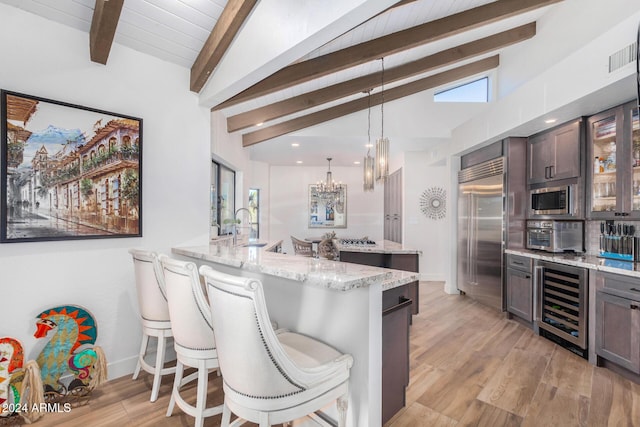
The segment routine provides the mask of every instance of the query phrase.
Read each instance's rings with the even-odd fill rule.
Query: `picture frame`
[[[142,237],[142,140],[143,122],[140,118],[0,89],[0,243],[29,242],[109,238]]]
[[[320,192],[317,185],[311,184],[309,187],[309,203],[308,208],[309,228],[347,228],[347,190],[346,185],[342,185],[339,189],[331,192]]]

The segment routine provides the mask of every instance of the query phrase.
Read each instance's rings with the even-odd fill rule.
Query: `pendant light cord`
[[[381,128],[381,137],[384,138],[384,74],[385,70],[384,65],[384,57],[382,57],[381,60],[382,65],[381,80],[381,117],[382,121]]]
[[[371,125],[371,89],[370,89],[366,92],[368,92],[368,145],[367,157],[368,156],[370,155],[371,141],[370,131]]]

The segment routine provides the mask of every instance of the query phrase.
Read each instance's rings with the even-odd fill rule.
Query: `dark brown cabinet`
[[[349,251],[340,251],[340,261],[400,270],[415,272],[419,272],[419,254],[395,254],[385,253]],[[410,292],[410,298],[415,302],[412,305],[412,314],[419,314],[419,281],[408,284]]]
[[[382,333],[382,420],[384,424],[406,405],[406,388],[409,383],[409,333],[410,309],[413,304],[409,296],[410,292],[408,285],[400,286],[383,292]]]
[[[618,365],[636,374],[640,374],[640,286],[637,278],[599,272],[597,276],[596,309],[596,354],[601,357]]]
[[[406,388],[409,382],[409,331],[411,320],[411,314],[418,314],[418,281],[384,291],[382,297],[382,399],[382,420],[384,424],[395,415],[405,405],[406,397]],[[409,271],[418,272],[418,254],[403,254],[351,251],[341,251],[339,261]]]
[[[531,136],[528,141],[528,184],[534,184],[565,179],[581,177],[581,148],[583,144],[584,136],[582,120],[577,120],[538,134]]]

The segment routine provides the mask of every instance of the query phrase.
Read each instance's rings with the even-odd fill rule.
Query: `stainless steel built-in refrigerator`
[[[458,289],[467,295],[487,305],[504,311],[503,254],[509,240],[509,248],[524,248],[524,230],[526,203],[525,172],[526,141],[522,138],[510,138],[500,143],[499,147],[501,156],[462,169],[458,174],[458,223],[457,236],[458,242],[457,279]]]

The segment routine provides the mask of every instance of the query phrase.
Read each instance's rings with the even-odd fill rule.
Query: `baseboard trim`
[[[133,374],[137,363],[138,356],[136,355],[113,362],[107,362],[108,370],[108,374],[107,379],[110,380]],[[167,347],[166,351],[165,362],[172,361],[176,359],[175,351],[172,345]],[[155,364],[156,351],[151,351],[146,354],[145,359],[150,364]]]
[[[420,276],[420,280],[423,281],[440,281],[445,282],[446,280],[445,276],[439,274],[425,273],[421,273]]]

